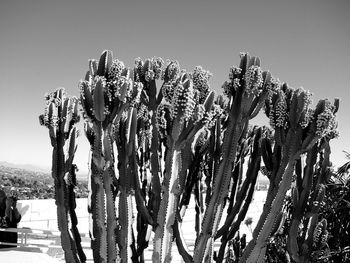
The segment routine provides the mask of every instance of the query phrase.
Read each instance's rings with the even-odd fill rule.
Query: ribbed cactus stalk
[[[277,223],[278,215],[279,215],[287,192],[290,188],[293,180],[294,168],[296,160],[300,158],[300,155],[312,148],[319,140],[326,137],[331,138],[336,135],[336,130],[335,113],[337,109],[337,104],[333,106],[328,100],[320,100],[314,110],[310,109],[310,94],[306,91],[302,89],[293,90],[285,84],[280,89],[267,100],[266,113],[270,119],[270,123],[274,129],[274,136],[275,142],[274,151],[271,155],[271,151],[263,152],[264,158],[272,170],[268,171],[270,178],[270,185],[263,212],[253,233],[253,239],[248,245],[240,261],[241,262],[264,262],[266,247],[266,243]],[[271,146],[265,149],[271,149]]]
[[[89,210],[92,214],[92,221],[93,221],[91,233],[93,254],[95,262],[115,262],[117,258],[117,223],[115,205],[115,197],[117,193],[117,179],[115,175],[114,164],[115,161],[114,156],[112,130],[129,106],[139,102],[142,84],[133,81],[132,72],[124,66],[123,62],[113,58],[111,51],[104,51],[101,56],[98,62],[94,60],[90,60],[89,69],[84,80],[79,83],[81,94],[80,98],[83,109],[83,113],[86,123],[86,134],[91,146],[91,165],[90,169],[91,185],[91,202],[89,205]],[[126,211],[119,210],[119,214]]]
[[[77,225],[78,225],[78,221],[77,216],[75,211],[76,207],[76,203],[75,188],[77,186],[76,171],[78,170],[77,166],[73,164],[67,178],[67,195],[69,211],[69,216],[71,224],[71,231],[73,238],[75,241],[77,249],[77,252],[82,263],[86,261],[86,256],[83,250],[81,243],[81,238]]]
[[[85,262],[86,258],[84,253],[81,248],[79,231],[76,226],[77,222],[74,211],[75,207],[75,196],[70,194],[71,181],[74,176],[74,168],[73,161],[76,148],[76,138],[79,134],[74,126],[79,120],[78,111],[78,100],[75,98],[70,98],[66,96],[65,90],[60,88],[46,96],[46,106],[43,115],[39,116],[40,124],[46,126],[49,130],[49,135],[53,149],[52,164],[52,176],[54,180],[55,190],[55,198],[57,209],[57,214],[58,228],[61,233],[61,242],[65,257],[66,262]]]
[[[196,243],[194,254],[194,262],[207,262],[212,260],[212,247],[221,218],[224,206],[224,200],[227,196],[229,190],[228,187],[231,179],[231,175],[234,165],[238,148],[238,142],[247,130],[249,120],[257,115],[264,104],[265,100],[274,87],[272,82],[270,73],[261,71],[259,58],[251,57],[244,53],[241,58],[241,63],[239,68],[232,68],[230,74],[230,81],[224,83],[224,91],[229,97],[229,101],[227,110],[228,116],[221,152],[222,156],[219,166],[215,173],[211,198],[204,215],[204,220],[202,226],[202,231]]]

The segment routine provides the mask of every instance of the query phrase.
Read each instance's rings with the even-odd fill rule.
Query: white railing
[[[60,241],[60,231],[45,230],[41,229],[21,228],[0,228],[0,231],[7,232],[18,233],[19,235],[17,243],[13,243],[5,242],[0,241],[0,245],[15,245],[21,247],[37,247],[42,248],[40,247],[51,248],[61,248]],[[88,233],[81,233],[82,243],[83,244],[90,241]],[[38,240],[38,237],[45,238],[45,243],[36,243],[32,240]],[[85,248],[90,248],[90,246],[82,246]],[[30,238],[31,235],[34,238]],[[27,242],[30,240],[32,242]]]

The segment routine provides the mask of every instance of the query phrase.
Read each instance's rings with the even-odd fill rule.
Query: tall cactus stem
[[[154,262],[171,262],[171,251],[173,239],[173,226],[175,222],[175,217],[177,210],[179,198],[180,191],[179,186],[179,174],[181,166],[181,151],[173,148],[175,147],[173,145],[171,152],[169,152],[167,157],[166,164],[165,179],[164,177],[163,186],[164,191],[161,202],[157,220],[158,224],[155,232],[154,243],[154,250],[152,258]]]

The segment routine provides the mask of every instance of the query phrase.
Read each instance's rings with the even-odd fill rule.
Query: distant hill
[[[39,174],[45,174],[50,177],[51,177],[51,167],[47,167],[29,164],[17,164],[4,161],[0,161],[0,166],[6,167],[8,168],[21,169],[27,171],[33,172]],[[87,173],[86,173],[83,171],[78,171],[77,174],[77,179],[80,181],[87,181]]]
[[[24,200],[27,199],[45,199],[54,198],[54,183],[50,173],[30,170],[10,166],[15,166],[8,163],[0,162],[0,189],[3,189],[7,194],[14,187],[18,194],[18,199]],[[87,184],[87,180],[79,180],[76,189],[76,197],[86,197],[88,192]]]
[[[48,166],[47,168],[39,166],[28,164],[17,164],[11,163],[4,161],[0,161],[0,166],[2,166],[12,168],[21,169],[30,171],[46,173],[50,173],[50,169]]]

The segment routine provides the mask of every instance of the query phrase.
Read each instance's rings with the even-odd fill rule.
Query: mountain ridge
[[[51,169],[48,167],[41,166],[30,164],[18,164],[10,162],[4,161],[0,161],[0,166],[4,166],[4,167],[20,169],[36,172],[49,173],[51,172]]]

